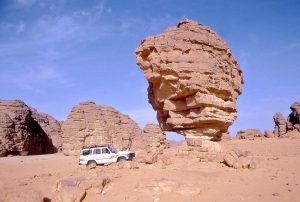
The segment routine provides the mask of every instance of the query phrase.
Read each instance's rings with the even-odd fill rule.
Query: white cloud
[[[31,90],[35,88],[37,86],[39,86],[47,84],[59,85],[70,86],[73,84],[63,77],[63,75],[57,70],[59,69],[52,67],[40,66],[38,67],[28,68],[24,68],[23,71],[19,72],[11,71],[2,72],[0,78],[0,83],[14,85],[12,86],[16,86],[21,89]]]

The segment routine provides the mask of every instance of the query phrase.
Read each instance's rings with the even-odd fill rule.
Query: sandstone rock
[[[222,133],[227,132],[228,128],[236,118],[237,114],[237,108],[236,101],[238,96],[243,91],[241,87],[243,82],[242,72],[226,43],[213,31],[209,28],[191,20],[184,19],[175,27],[167,29],[164,33],[144,39],[136,50],[137,63],[142,70],[149,84],[148,91],[149,102],[157,113],[157,117],[160,125],[164,131],[173,131],[183,134],[187,140],[194,139],[219,140]],[[187,141],[190,145],[195,143],[200,145],[199,141]]]
[[[227,141],[232,140],[232,138],[230,134],[228,133],[223,133],[221,139],[221,141]]]
[[[250,154],[251,153],[247,151],[243,151],[235,148],[235,149],[232,150],[226,153],[224,157],[224,161],[223,161],[227,166],[232,167],[236,169],[247,168],[255,169],[257,166],[257,162],[249,156]]]
[[[278,112],[273,116],[273,117],[275,124],[274,132],[275,136],[279,137],[283,135],[287,132],[287,123],[284,117],[283,117],[282,113]]]
[[[39,124],[33,119],[31,109],[23,102],[19,100],[0,100],[0,156],[3,156],[11,154],[20,154],[24,155],[31,154],[40,154],[51,153],[55,152],[51,139],[47,135],[43,130]]]
[[[61,122],[60,122],[50,115],[45,113],[37,113],[39,112],[35,109],[31,107],[32,115],[33,119],[38,122],[38,123],[49,138],[52,142],[52,144],[54,147],[55,152],[59,151],[59,153],[62,149],[62,137]]]
[[[56,200],[54,201],[61,202],[79,202],[83,201],[86,196],[88,190],[92,191],[95,193],[101,193],[106,185],[111,182],[110,178],[106,177],[96,177],[96,176],[90,179],[86,177],[80,177],[66,178],[58,181],[55,186],[54,191],[56,194]]]
[[[269,138],[275,138],[275,134],[269,130],[265,130],[264,135],[264,137]]]
[[[287,123],[288,129],[289,130],[293,130],[295,129],[299,131],[300,133],[300,104],[299,102],[295,102],[291,105],[290,109],[293,111],[291,113],[288,117]]]
[[[127,150],[132,149],[133,141],[141,141],[141,137],[142,131],[134,121],[128,116],[121,113],[113,108],[109,106],[99,106],[92,102],[83,102],[73,108],[68,116],[67,120],[63,124],[62,128],[63,132],[63,153],[66,155],[79,155],[79,152],[82,146],[87,145],[94,145],[109,144],[115,147],[120,150]]]
[[[15,190],[6,194],[6,198],[2,201],[14,202],[44,202],[44,198],[41,193],[33,189],[27,188],[29,189]],[[2,200],[0,198],[0,200],[1,202]]]
[[[255,140],[253,139],[258,138],[263,137],[263,136],[259,129],[245,129],[247,130],[242,130],[237,133],[236,138],[238,139],[242,139]]]
[[[166,138],[166,134],[162,131],[159,125],[155,124],[147,124],[143,130],[142,139],[142,143],[145,148],[146,152],[148,153],[152,152],[153,153],[163,153],[163,150],[169,147],[169,144]]]

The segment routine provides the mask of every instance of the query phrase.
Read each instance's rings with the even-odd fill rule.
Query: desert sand
[[[252,140],[232,140],[221,143],[225,152],[237,147],[244,151],[250,151],[252,158],[257,159],[258,165],[256,169],[236,169],[228,167],[224,163],[208,162],[200,162],[197,158],[178,155],[179,147],[175,147],[165,150],[166,161],[148,165],[136,162],[117,163],[89,169],[83,165],[78,165],[78,158],[58,154],[27,156],[0,157],[1,200],[5,201],[8,196],[13,195],[23,190],[33,189],[40,193],[48,201],[57,201],[56,185],[59,179],[78,178],[92,179],[98,177],[108,178],[110,182],[104,185],[101,190],[87,189],[83,202],[94,201],[143,201],[147,202],[158,201],[164,202],[175,201],[278,201],[299,201],[300,185],[300,139],[276,138],[272,139],[263,138]]]

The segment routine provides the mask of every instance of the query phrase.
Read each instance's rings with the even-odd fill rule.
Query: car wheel
[[[117,162],[122,162],[128,160],[124,157],[119,157],[117,160]]]
[[[96,161],[88,161],[87,166],[87,167],[91,169],[96,167],[97,165]]]

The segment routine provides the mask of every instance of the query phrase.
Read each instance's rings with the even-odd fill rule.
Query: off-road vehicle
[[[79,162],[79,164],[82,164],[90,166],[95,166],[98,164],[106,164],[123,161],[131,160],[135,157],[135,153],[131,151],[118,151],[113,147],[109,145],[100,145],[102,146],[97,145],[93,145],[91,146],[84,146],[81,151]]]

